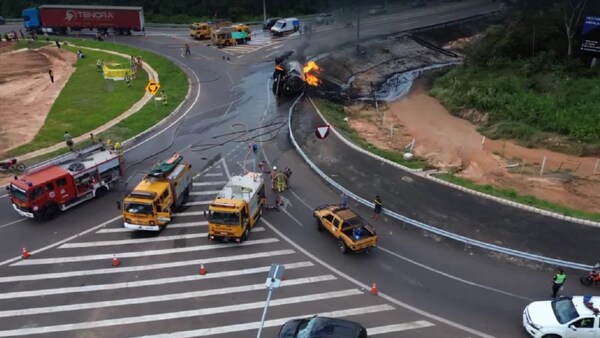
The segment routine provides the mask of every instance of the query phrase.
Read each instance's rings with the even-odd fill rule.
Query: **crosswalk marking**
[[[113,290],[127,288],[168,284],[207,279],[211,279],[227,277],[231,277],[270,271],[270,266],[265,267],[251,268],[246,269],[218,272],[214,272],[204,275],[197,274],[175,277],[163,278],[147,280],[139,280],[108,284],[86,285],[82,286],[24,291],[20,291],[4,293],[0,293],[0,299],[11,299],[29,297],[63,294],[88,292],[104,290]],[[296,263],[284,264],[286,269],[292,269],[313,266],[312,262],[300,262]],[[0,333],[0,337],[3,337],[2,333]]]
[[[260,322],[255,322],[223,326],[185,331],[173,332],[166,334],[151,335],[141,336],[145,338],[184,338],[191,337],[210,336],[220,334],[246,331],[251,330],[256,330],[260,327]],[[318,313],[319,316],[328,317],[346,317],[393,310],[395,309],[391,306],[387,305],[379,305],[373,306]],[[315,314],[311,313],[292,317],[266,320],[263,325],[265,328],[281,326],[286,322],[293,319],[311,317]]]
[[[191,197],[192,196],[207,195],[215,195],[219,193],[221,191],[219,190],[214,190],[210,191],[194,191],[190,192]]]
[[[207,264],[240,260],[238,261],[269,257],[288,255],[296,252],[292,250],[275,250],[270,251],[248,254],[215,257],[200,259],[181,261],[176,261],[165,263],[143,265],[131,266],[123,266],[118,269],[111,268],[87,270],[34,274],[28,275],[0,277],[0,283],[25,281],[30,280],[39,280],[74,277],[79,276],[87,276],[105,274],[110,274],[154,270],[194,265]]]
[[[195,182],[194,181],[193,186],[202,186],[219,185],[224,185],[228,182],[226,181],[215,181],[213,182]]]
[[[205,173],[202,175],[200,176],[211,177],[216,177],[223,176],[223,173]]]
[[[77,323],[38,327],[16,329],[0,331],[0,336],[4,337],[11,336],[18,336],[45,333],[69,331],[113,326],[149,322],[155,322],[165,320],[194,317],[241,311],[264,308],[265,301],[259,301],[257,302],[247,303],[217,307],[190,310],[148,315],[136,316]],[[271,300],[270,305],[272,307],[284,305],[295,304],[320,300],[327,300],[363,294],[363,292],[357,289],[348,289],[346,290],[336,291],[292,297]]]
[[[209,233],[196,233],[194,234],[176,235],[155,237],[151,238],[140,238],[120,240],[109,240],[88,242],[84,242],[66,243],[58,247],[59,249],[80,248],[84,248],[106,246],[112,246],[134,244],[157,242],[166,241],[186,239],[203,238],[207,237]],[[251,232],[262,232],[266,230],[264,227],[254,227]]]
[[[174,213],[173,216],[176,217],[194,216],[202,216],[204,215],[204,211],[199,211],[197,212],[186,212]]]
[[[167,229],[181,228],[192,227],[200,226],[204,226],[208,225],[208,221],[202,221],[198,222],[192,222],[173,224],[168,224]],[[97,233],[99,234],[104,233],[111,233],[130,232],[134,232],[137,230],[126,229],[128,228],[108,228],[102,229],[96,232]]]
[[[206,205],[210,205],[213,201],[211,200],[209,201],[195,201],[184,203],[184,206],[191,206]]]
[[[264,283],[259,284],[238,286],[207,290],[196,291],[135,298],[74,304],[33,308],[0,311],[0,317],[4,317],[21,316],[68,311],[76,311],[90,309],[120,306],[139,304],[143,304],[192,298],[245,292],[261,290],[267,289]],[[308,284],[334,280],[337,278],[332,275],[319,275],[321,276],[308,277],[286,280],[282,282],[280,287]]]
[[[367,332],[369,336],[388,333],[393,332],[403,331],[413,329],[429,327],[434,326],[434,324],[423,320],[419,320],[421,321],[416,321],[407,323],[390,325],[371,328],[367,329]]]
[[[227,248],[231,247],[231,244],[221,243],[219,244],[212,244],[186,247],[180,248],[164,249],[130,252],[119,253],[118,258],[144,257],[169,254],[209,250]],[[32,265],[57,264],[97,260],[108,260],[113,258],[114,254],[97,254],[99,255],[77,256],[52,258],[32,259],[24,260],[11,264],[11,266]],[[235,246],[249,246],[279,242],[279,239],[275,238],[265,238],[267,239],[252,240],[248,240],[241,243],[236,243]]]

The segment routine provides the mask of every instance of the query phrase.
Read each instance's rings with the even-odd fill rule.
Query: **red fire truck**
[[[24,217],[50,219],[54,217],[59,213],[105,193],[109,190],[110,184],[122,177],[122,156],[118,151],[107,149],[104,144],[96,144],[65,155],[47,164],[37,168],[33,168],[23,175],[15,177],[7,188],[14,210]]]

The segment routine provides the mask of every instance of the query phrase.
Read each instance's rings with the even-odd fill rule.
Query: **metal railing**
[[[446,231],[401,215],[388,209],[384,209],[382,213],[398,221],[414,226],[423,230],[464,244],[466,248],[470,246],[514,257],[516,257],[544,264],[579,270],[589,270],[593,267],[591,265],[561,260],[511,249],[473,239]],[[311,168],[325,181],[335,188],[346,193],[349,197],[366,206],[372,208],[374,207],[374,203],[363,198],[350,191],[336,182],[315,165],[302,150],[296,141],[292,131],[291,123],[293,114],[299,101],[305,96],[302,93],[294,102],[290,108],[288,116],[288,129],[290,141],[298,153]],[[315,108],[321,117],[323,117],[315,106]]]

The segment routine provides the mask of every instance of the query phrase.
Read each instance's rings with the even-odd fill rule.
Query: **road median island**
[[[79,39],[65,38],[61,47],[61,52],[82,50],[86,57],[77,61],[82,74],[75,72],[55,102],[43,126],[32,142],[13,149],[1,156],[5,158],[18,158],[30,166],[68,151],[63,140],[63,133],[68,130],[74,137],[77,148],[91,143],[89,133],[93,133],[96,139],[109,140],[123,142],[151,129],[169,116],[184,100],[189,89],[189,82],[184,72],[172,62],[151,52],[117,44]],[[102,72],[96,70],[96,61],[101,58],[107,63],[119,64],[115,67],[129,67],[129,56],[141,57],[143,70],[137,78],[131,80],[131,87],[127,87],[125,81],[104,80]],[[159,73],[161,90],[165,90],[168,95],[168,104],[154,103],[153,97],[144,90],[149,79],[157,79]],[[47,47],[58,51],[57,46]],[[47,79],[49,74],[43,74]],[[90,115],[97,117],[90,119]]]

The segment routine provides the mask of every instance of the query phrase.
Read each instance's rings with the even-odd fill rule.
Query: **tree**
[[[581,22],[581,19],[586,7],[588,0],[563,0],[558,5],[560,10],[563,17],[563,21],[568,44],[567,55],[569,59],[572,57],[573,51],[574,38],[577,30]]]

